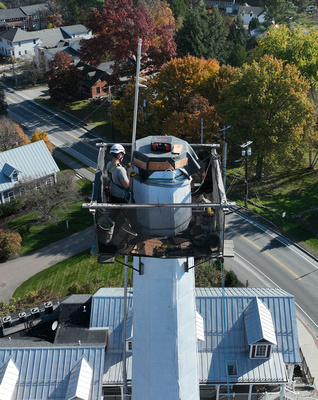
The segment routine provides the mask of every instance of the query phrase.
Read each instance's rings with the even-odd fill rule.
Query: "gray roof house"
[[[74,49],[78,49],[78,41],[83,38],[87,39],[91,38],[92,32],[82,25],[75,25],[73,26],[69,26],[28,32],[18,28],[12,28],[3,32],[0,32],[0,54],[6,56],[11,57],[13,54],[17,59],[23,56],[40,57],[37,53],[43,49],[62,46],[71,46],[74,41]]]
[[[33,29],[41,29],[46,27],[47,23],[48,6],[44,2],[39,4],[25,6],[17,8],[0,9],[0,29],[7,29],[17,27],[28,30]]]
[[[41,140],[36,142],[9,150],[0,153],[0,204],[7,202],[24,193],[23,183],[25,183],[34,181],[36,186],[41,183],[52,184],[56,182],[56,174],[59,170],[59,169],[43,140]]]
[[[90,400],[100,398],[95,396],[116,394],[119,398],[123,384],[123,327],[124,295],[123,288],[110,288],[101,288],[95,295],[73,295],[54,307],[54,311],[48,315],[42,310],[43,319],[42,324],[47,324],[47,330],[56,336],[49,342],[44,340],[45,336],[34,318],[32,330],[26,319],[22,325],[18,320],[14,326],[5,327],[5,321],[2,317],[3,328],[0,337],[0,392],[8,383],[9,370],[12,381],[10,396],[11,400],[69,399],[74,398]],[[206,398],[207,393],[213,393],[216,400],[230,388],[235,391],[251,396],[254,385],[274,385],[281,388],[281,399],[286,384],[292,380],[293,366],[300,363],[300,359],[294,297],[280,289],[270,288],[196,288],[196,297],[197,321],[203,320],[199,328],[197,361],[198,365],[201,399]],[[133,347],[133,291],[128,289],[127,298],[126,353],[126,363],[128,386],[131,387]],[[79,392],[82,386],[91,389],[74,397],[69,397]],[[37,339],[32,341],[28,331],[37,334]],[[14,330],[23,332],[16,336]],[[25,331],[25,325],[30,327]]]

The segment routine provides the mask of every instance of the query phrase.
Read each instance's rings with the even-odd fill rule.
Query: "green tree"
[[[179,53],[186,55],[188,54],[196,57],[211,58],[215,58],[221,62],[225,62],[228,47],[227,42],[228,29],[217,7],[213,7],[212,13],[208,14],[204,5],[203,7],[189,8],[187,13],[184,18],[183,24],[176,35],[176,41]]]
[[[63,12],[63,17],[65,25],[71,25],[82,24],[83,22],[83,16],[80,8],[77,1],[75,0],[63,0],[62,10]]]
[[[266,55],[258,62],[254,61],[251,65],[245,64],[237,71],[234,81],[225,87],[222,93],[223,100],[217,107],[218,111],[223,115],[225,123],[231,125],[231,137],[238,145],[248,140],[253,141],[252,147],[253,151],[251,159],[256,161],[256,176],[261,179],[264,168],[269,167],[274,170],[275,164],[286,165],[298,165],[308,149],[309,144],[315,137],[313,129],[315,113],[314,108],[307,95],[310,85],[294,65],[285,64],[271,56]]]
[[[0,115],[6,115],[8,114],[7,107],[8,109],[8,104],[7,104],[5,99],[5,95],[2,84],[0,82]]]
[[[303,16],[298,12],[298,7],[296,6],[294,1],[290,0],[263,0],[262,3],[266,11],[265,16],[268,23],[274,23],[274,24],[291,26],[298,22]]]
[[[1,1],[0,4],[0,9],[6,9],[7,8]]]
[[[290,29],[285,26],[281,26],[278,28],[271,28],[268,32],[259,42],[257,47],[251,51],[251,59],[258,60],[266,54],[269,54],[276,58],[281,59],[286,64],[294,64],[313,86],[318,83],[318,33],[316,28],[307,32],[300,28],[296,29]]]

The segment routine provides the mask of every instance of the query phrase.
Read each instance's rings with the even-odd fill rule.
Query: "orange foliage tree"
[[[31,140],[32,143],[37,141],[42,140],[44,141],[51,154],[53,153],[53,152],[50,140],[49,139],[46,132],[43,130],[44,131],[40,131],[36,130],[33,134]]]

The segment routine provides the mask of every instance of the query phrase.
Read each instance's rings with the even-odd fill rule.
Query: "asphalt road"
[[[96,144],[103,140],[95,137],[90,131],[67,119],[67,116],[61,116],[60,113],[54,113],[32,100],[32,96],[36,97],[37,92],[32,90],[24,91],[17,91],[11,88],[5,87],[6,100],[8,104],[8,109],[9,115],[22,124],[28,129],[27,133],[31,136],[35,130],[45,130],[50,140],[53,145],[62,149],[83,162],[87,165],[96,168],[98,151]]]
[[[242,214],[238,214],[235,212],[230,212],[226,217],[226,239],[230,239],[234,240],[235,258],[225,260],[225,268],[228,270],[232,269],[237,275],[241,282],[249,286],[258,287],[280,287],[295,297],[297,308],[297,313],[301,318],[310,328],[317,338],[318,336],[318,261],[313,257],[285,238]]]

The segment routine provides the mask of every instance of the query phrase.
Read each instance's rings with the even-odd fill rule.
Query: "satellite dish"
[[[51,328],[54,332],[57,328],[58,326],[58,321],[54,321]]]

